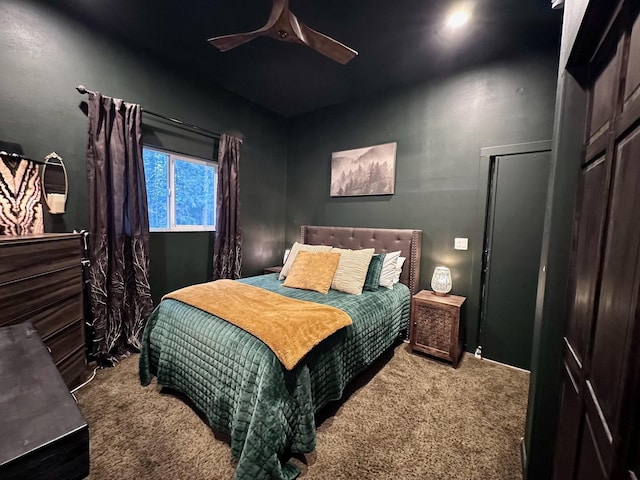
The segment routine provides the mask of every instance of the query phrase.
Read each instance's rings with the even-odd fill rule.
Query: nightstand
[[[423,290],[412,296],[410,335],[410,347],[412,351],[419,351],[445,360],[452,363],[455,369],[458,364],[462,350],[462,338],[460,334],[460,314],[462,305],[467,298],[453,295],[439,296],[428,290]]]
[[[264,267],[263,274],[280,273],[283,267],[281,266],[275,266],[271,267],[267,267],[265,269]]]

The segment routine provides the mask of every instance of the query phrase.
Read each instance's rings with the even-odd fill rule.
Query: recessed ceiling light
[[[470,20],[471,16],[470,11],[463,8],[459,8],[452,11],[447,18],[446,23],[449,28],[456,29],[466,24]]]

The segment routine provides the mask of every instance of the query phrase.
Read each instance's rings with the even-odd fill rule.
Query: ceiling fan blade
[[[208,39],[208,42],[218,48],[221,52],[225,52],[248,42],[263,34],[261,30],[237,34],[224,35]]]
[[[225,52],[248,42],[252,40],[258,36],[266,34],[269,30],[274,28],[277,23],[286,11],[288,11],[288,6],[289,0],[273,0],[272,10],[271,10],[269,19],[265,25],[259,29],[254,31],[242,33],[219,36],[208,39],[208,42],[218,48],[221,52]]]
[[[278,21],[289,11],[289,0],[273,0],[272,8],[269,19],[265,25],[261,30],[266,30],[271,28],[275,26]]]
[[[259,29],[254,31],[236,34],[225,35],[211,38],[207,41],[223,52],[232,49],[248,42],[259,36],[264,35],[283,41],[303,43],[338,63],[345,64],[354,58],[358,53],[345,45],[325,35],[310,28],[298,21],[297,17],[289,10],[289,0],[272,0],[273,4],[269,19],[265,25]]]
[[[334,39],[312,29],[301,22],[300,23],[292,13],[291,18],[291,23],[297,35],[305,44],[331,59],[344,65],[358,55],[358,52],[350,48]]]

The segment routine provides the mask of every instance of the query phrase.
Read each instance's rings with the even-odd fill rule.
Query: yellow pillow
[[[295,242],[292,247],[285,263],[284,264],[279,276],[279,280],[284,280],[287,276],[294,262],[297,255],[299,251],[320,252],[328,252],[332,250],[332,246],[302,244]]]
[[[299,251],[296,257],[286,279],[282,286],[316,291],[321,293],[327,294],[330,287],[340,259],[340,254],[328,252],[315,252]]]

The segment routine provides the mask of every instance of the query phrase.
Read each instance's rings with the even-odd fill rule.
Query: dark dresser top
[[[48,352],[30,322],[0,328],[0,433],[0,466],[47,445],[70,433],[87,427],[87,423],[55,366]]]
[[[0,244],[11,243],[28,243],[50,241],[71,238],[81,238],[81,233],[43,233],[41,234],[32,234],[13,236],[12,235],[0,236]]]

